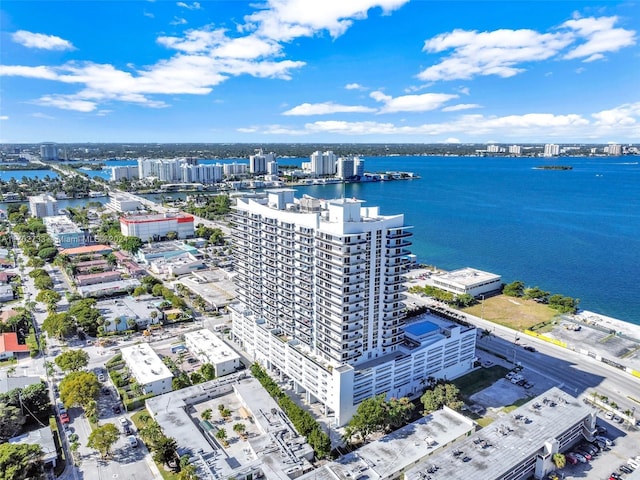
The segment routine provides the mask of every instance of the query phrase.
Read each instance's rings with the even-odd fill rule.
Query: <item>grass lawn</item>
[[[529,328],[537,324],[548,321],[558,315],[558,312],[546,305],[534,302],[536,301],[502,295],[499,295],[484,299],[484,307],[482,301],[476,305],[463,309],[464,312],[504,326],[508,327],[521,331]]]
[[[481,368],[456,379],[451,382],[458,388],[463,399],[467,399],[477,392],[489,387],[499,379],[504,377],[510,369],[497,365],[495,365],[489,368]]]

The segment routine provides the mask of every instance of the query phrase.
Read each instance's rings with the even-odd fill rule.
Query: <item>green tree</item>
[[[47,276],[41,276],[37,277],[34,279],[34,283],[35,287],[39,290],[47,290],[53,289],[54,285],[54,284],[52,280],[49,275],[45,275]]]
[[[515,281],[507,284],[503,287],[503,294],[508,296],[519,297],[523,296],[524,290],[524,283],[521,281]]]
[[[233,425],[233,431],[237,433],[240,436],[244,436],[244,432],[246,431],[246,426],[242,423],[237,423]]]
[[[460,390],[453,384],[444,384],[444,404],[448,407],[454,410],[460,410],[464,403],[459,399]]]
[[[36,301],[44,303],[50,313],[54,313],[56,310],[58,302],[62,299],[61,295],[54,290],[46,289],[38,292],[36,297]]]
[[[172,379],[172,386],[173,390],[179,390],[191,386],[191,381],[188,375],[184,372],[180,372],[179,374]]]
[[[579,299],[574,299],[570,297],[567,297],[557,294],[548,297],[548,303],[550,307],[562,313],[576,313],[579,303]]]
[[[200,368],[199,371],[203,378],[207,381],[212,380],[216,378],[215,372],[215,368],[212,364],[208,363],[204,363]]]
[[[381,430],[386,423],[386,414],[385,395],[381,394],[374,397],[366,399],[358,406],[356,413],[349,422],[345,429],[345,439],[350,442],[355,435],[359,436],[364,442],[370,434],[376,431]]]
[[[208,408],[201,413],[201,417],[204,421],[208,421],[211,420],[212,416],[212,409]]]
[[[181,470],[178,475],[178,480],[199,480],[197,474],[197,470],[195,466],[191,464],[187,464],[182,466]]]
[[[566,465],[566,458],[564,454],[560,453],[556,453],[552,455],[552,460],[557,469],[561,469],[565,467]]]
[[[69,373],[60,383],[60,397],[63,403],[66,407],[77,406],[75,405],[84,407],[88,406],[90,402],[98,398],[101,386],[95,374],[91,372],[78,371]]]
[[[52,313],[46,317],[42,325],[42,329],[50,336],[55,338],[62,339],[75,333],[77,329],[76,325],[72,317],[65,312],[60,313]]]
[[[27,386],[21,389],[20,395],[21,403],[25,410],[31,414],[27,416],[27,423],[33,424],[37,423],[36,418],[42,421],[48,418],[51,411],[51,407],[48,388],[44,382],[40,382],[32,385]]]
[[[388,428],[396,429],[405,424],[410,418],[415,406],[406,396],[398,399],[392,398],[386,403],[387,417],[387,422]]]
[[[68,350],[57,356],[54,361],[59,368],[66,372],[74,372],[80,370],[88,365],[89,355],[85,350]]]
[[[216,433],[215,435],[217,439],[221,441],[224,444],[226,444],[227,433],[225,429],[224,428],[220,428]]]
[[[87,447],[98,450],[103,458],[107,457],[113,444],[118,440],[120,433],[115,425],[108,423],[94,429],[89,436],[87,444]]]
[[[425,415],[433,411],[440,409],[444,403],[445,399],[445,388],[441,385],[437,385],[435,388],[426,390],[424,394],[421,396],[420,400],[423,405]]]
[[[178,238],[178,232],[174,231],[168,231],[166,235],[166,239],[170,241],[175,240]]]
[[[58,252],[56,248],[54,247],[47,247],[40,249],[38,252],[38,257],[47,262],[49,262],[56,256]]]
[[[331,450],[331,441],[329,435],[322,431],[321,431],[319,427],[315,427],[308,435],[307,440],[314,450],[315,454],[317,458],[325,458],[330,454]]]
[[[462,294],[456,295],[456,296],[454,300],[455,305],[461,308],[465,308],[473,305],[477,302],[476,301],[475,297],[471,294],[465,293],[466,294]]]
[[[0,480],[34,480],[44,478],[43,472],[42,455],[41,447],[38,445],[4,443],[0,445]]]
[[[528,288],[524,289],[523,294],[524,298],[531,299],[546,300],[550,294],[550,292],[545,291],[541,289],[537,287]]]
[[[176,458],[177,443],[175,439],[162,435],[152,446],[153,452],[153,456],[154,460],[158,463],[164,464],[168,464],[172,460]]]
[[[198,372],[196,371],[197,372],[192,372],[190,375],[190,380],[193,385],[200,384],[198,383],[203,383],[205,380],[203,376]]]
[[[126,236],[121,239],[119,243],[121,248],[126,251],[133,255],[137,253],[143,245],[143,241],[139,237],[131,236]]]
[[[12,405],[8,405],[4,403],[0,403],[0,443],[5,442],[9,439],[21,433],[24,424],[26,420],[18,407]]]

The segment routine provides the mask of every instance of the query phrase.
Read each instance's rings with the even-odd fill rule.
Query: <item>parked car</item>
[[[614,412],[608,411],[605,414],[605,418],[609,419],[613,419],[614,414],[612,413]]]
[[[633,472],[633,470],[626,465],[624,464],[617,469],[624,473],[629,474]]]
[[[100,382],[104,382],[106,379],[105,375],[101,373],[101,374],[98,375],[98,379]]]
[[[129,425],[123,425],[123,433],[126,435],[131,435],[132,433],[132,431]]]
[[[577,452],[573,451],[572,453],[575,457],[580,463],[587,463],[587,459],[584,456]]]
[[[627,462],[627,465],[633,469],[635,470],[636,469],[640,467],[640,463],[637,459],[633,458],[629,458]]]
[[[623,419],[620,417],[616,415],[614,415],[613,420],[614,421],[618,423],[623,423]]]
[[[613,441],[607,437],[603,436],[599,435],[601,436],[596,436],[595,439],[605,443],[605,445],[610,446],[614,445],[613,444]]]
[[[588,461],[592,460],[592,455],[588,452],[585,450],[581,448],[577,448],[579,449],[576,449],[576,454],[577,452],[580,456],[581,455]]]
[[[62,424],[67,424],[71,421],[70,420],[68,413],[65,412],[60,414],[60,420]]]
[[[536,352],[536,349],[534,347],[530,346],[525,346],[524,349],[530,352]]]
[[[119,417],[119,423],[123,426],[128,425],[128,419],[127,421],[126,417]]]
[[[565,454],[565,458],[568,464],[575,465],[578,463],[578,459],[570,452],[566,453]]]
[[[134,448],[138,447],[138,439],[133,435],[129,435],[127,438],[128,443],[130,447]]]
[[[599,425],[596,428],[596,433],[598,434],[602,434],[607,432],[607,428],[603,426]]]
[[[516,377],[516,372],[512,371],[511,371],[507,373],[505,377],[506,379],[511,380],[515,375]]]
[[[591,454],[592,456],[597,454],[599,449],[592,444],[584,443],[580,445],[579,444],[579,449],[587,452]]]
[[[118,414],[121,412],[121,409],[119,405],[115,405],[111,407],[113,413]]]

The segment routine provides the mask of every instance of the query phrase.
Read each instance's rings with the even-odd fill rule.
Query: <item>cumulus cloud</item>
[[[568,59],[583,58],[584,63],[604,58],[604,53],[613,52],[636,43],[635,31],[617,27],[618,17],[596,17],[572,19],[562,24],[553,33],[543,33],[528,29],[513,30],[509,29],[482,32],[457,29],[450,32],[441,34],[425,41],[423,51],[430,53],[450,52],[441,61],[425,69],[417,75],[422,81],[433,81],[463,79],[469,79],[479,76],[493,75],[505,78],[511,77],[524,71],[527,63],[556,58]]]
[[[584,58],[583,62],[589,62],[604,58],[604,53],[617,51],[625,47],[635,45],[636,41],[635,31],[621,28],[616,28],[615,25],[618,21],[618,17],[612,16],[613,17],[587,18],[572,19],[566,22],[561,26],[574,31],[580,40],[584,40],[584,42],[574,48],[564,56],[565,59]]]
[[[3,116],[0,116],[0,120],[2,121],[10,119],[9,118],[9,117],[5,115],[1,115]]]
[[[458,97],[458,95],[452,94],[432,93],[428,93],[417,95],[407,95],[394,98],[379,91],[374,91],[369,95],[373,99],[384,104],[378,113],[414,112],[421,112],[433,110],[440,108],[443,104],[450,100]]]
[[[294,107],[282,113],[282,115],[291,116],[301,116],[322,115],[338,113],[360,113],[375,112],[377,109],[363,106],[353,106],[336,104],[331,102],[324,103],[315,104],[305,103]]]
[[[409,125],[404,122],[400,124],[392,122],[328,120],[308,123],[302,128],[289,127],[280,125],[254,126],[246,132],[262,134],[279,134],[285,132],[298,135],[330,134],[348,136],[385,136],[408,139],[415,136],[434,137],[448,136],[447,144],[464,137],[465,141],[482,141],[487,138],[508,139],[523,141],[541,141],[572,138],[581,139],[598,139],[612,135],[631,138],[640,136],[640,102],[621,105],[595,113],[587,117],[577,114],[528,113],[516,115],[495,116],[476,114],[461,115],[449,121]]]
[[[452,50],[451,54],[439,63],[424,70],[418,75],[419,80],[428,81],[470,79],[479,75],[493,75],[508,78],[525,70],[518,66],[525,62],[545,60],[557,55],[562,49],[571,43],[572,39],[570,35],[561,33],[546,34],[527,29],[515,30],[501,29],[488,32],[457,30],[439,35],[426,41],[423,50],[429,53],[437,53]]]
[[[365,87],[357,83],[350,83],[346,85],[345,86],[344,88],[348,90],[365,90]]]
[[[72,50],[75,48],[72,43],[57,36],[31,32],[23,30],[20,30],[12,34],[12,40],[17,43],[29,48],[33,48],[49,50]]]
[[[174,16],[174,19],[170,22],[170,25],[183,25],[188,23],[186,19],[181,17]]]
[[[86,112],[95,110],[98,104],[115,101],[128,102],[151,107],[167,106],[164,102],[152,99],[151,95],[183,94],[208,95],[215,86],[233,77],[245,75],[261,78],[290,79],[293,71],[304,66],[306,62],[284,59],[283,45],[299,37],[310,37],[325,31],[335,37],[345,32],[354,21],[366,18],[370,10],[379,9],[384,13],[389,13],[405,4],[409,0],[359,0],[351,2],[340,0],[328,0],[317,4],[302,0],[268,0],[246,16],[235,32],[206,26],[200,29],[191,29],[178,36],[161,35],[156,39],[159,44],[175,51],[174,55],[141,69],[129,65],[125,71],[108,64],[97,64],[90,62],[75,62],[57,66],[28,66],[18,65],[0,66],[0,74],[52,80],[68,84],[77,84],[82,90],[72,94],[56,94],[46,95],[37,100],[38,104]],[[200,8],[199,2],[178,2],[178,6],[192,10]],[[187,20],[175,16],[173,24],[184,25]]]
[[[482,108],[482,106],[478,104],[456,104],[458,105],[447,106],[449,107],[445,107],[441,110],[444,112],[451,112],[465,110],[477,108]]]

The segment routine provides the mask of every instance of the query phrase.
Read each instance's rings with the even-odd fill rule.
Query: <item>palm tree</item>
[[[245,438],[244,432],[245,434],[246,429],[245,425],[242,423],[235,423],[233,427],[233,431],[237,433],[240,437]]]
[[[224,428],[220,428],[216,433],[215,435],[218,440],[220,440],[223,445],[227,447],[228,443],[226,440],[227,436],[226,430]]]
[[[205,409],[201,414],[201,418],[206,421],[209,421],[212,417],[212,410],[210,409]]]

